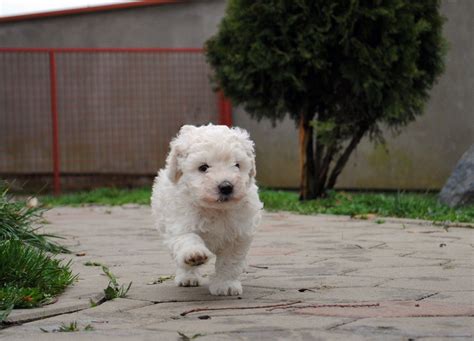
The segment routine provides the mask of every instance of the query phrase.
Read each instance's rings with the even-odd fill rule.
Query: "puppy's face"
[[[255,161],[253,144],[247,132],[238,128],[229,128],[225,126],[208,125],[199,127],[189,126],[184,126],[171,144],[171,150],[167,160],[168,176],[184,194],[190,197],[196,205],[215,208],[228,208],[245,197],[255,175]]]

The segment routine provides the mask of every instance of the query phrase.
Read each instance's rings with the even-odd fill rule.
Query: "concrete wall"
[[[474,69],[471,64],[474,59],[474,0],[444,0],[442,9],[448,20],[445,31],[450,44],[446,73],[432,91],[432,98],[427,106],[425,115],[406,129],[397,138],[387,134],[387,151],[379,146],[375,148],[367,141],[362,142],[341,175],[337,186],[347,188],[437,189],[441,187],[460,156],[474,141]],[[19,47],[201,47],[204,41],[216,31],[217,25],[224,13],[225,0],[209,0],[95,13],[8,23],[0,23],[0,46]],[[298,187],[298,176],[297,135],[293,122],[287,120],[273,128],[269,122],[263,121],[258,123],[237,107],[234,111],[234,124],[249,129],[257,145],[258,180],[264,186],[287,187]]]
[[[202,47],[205,40],[215,32],[225,9],[225,1],[219,0],[197,0],[181,3],[151,6],[82,14],[53,17],[8,23],[0,23],[0,46],[7,47]]]

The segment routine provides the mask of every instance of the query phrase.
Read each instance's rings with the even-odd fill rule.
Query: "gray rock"
[[[474,143],[464,154],[458,162],[454,170],[447,181],[439,196],[439,200],[443,203],[448,205],[451,207],[460,206],[474,203]]]

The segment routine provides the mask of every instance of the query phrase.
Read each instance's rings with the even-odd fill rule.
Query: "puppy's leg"
[[[226,248],[217,254],[215,269],[216,272],[209,287],[209,290],[212,295],[219,295],[223,296],[228,295],[238,295],[242,294],[242,286],[238,276],[244,271],[246,264],[246,256],[250,246],[251,238],[240,240],[233,245]]]
[[[202,283],[202,278],[199,271],[199,265],[205,264],[213,254],[208,250],[203,241],[197,234],[189,233],[173,237],[166,242],[170,248],[172,255],[176,262],[177,266],[175,279],[175,283],[180,286],[198,286]]]

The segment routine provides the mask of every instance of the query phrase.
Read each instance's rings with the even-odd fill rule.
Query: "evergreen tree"
[[[242,105],[256,119],[269,118],[275,123],[289,114],[299,128],[301,171],[300,199],[310,199],[322,196],[327,189],[333,188],[339,175],[352,152],[363,137],[368,135],[373,139],[382,140],[381,129],[383,125],[398,130],[421,114],[431,88],[444,67],[445,42],[442,36],[443,17],[439,13],[440,0],[230,0],[225,16],[220,24],[218,33],[206,43],[207,58],[214,70],[214,81],[235,104]]]

